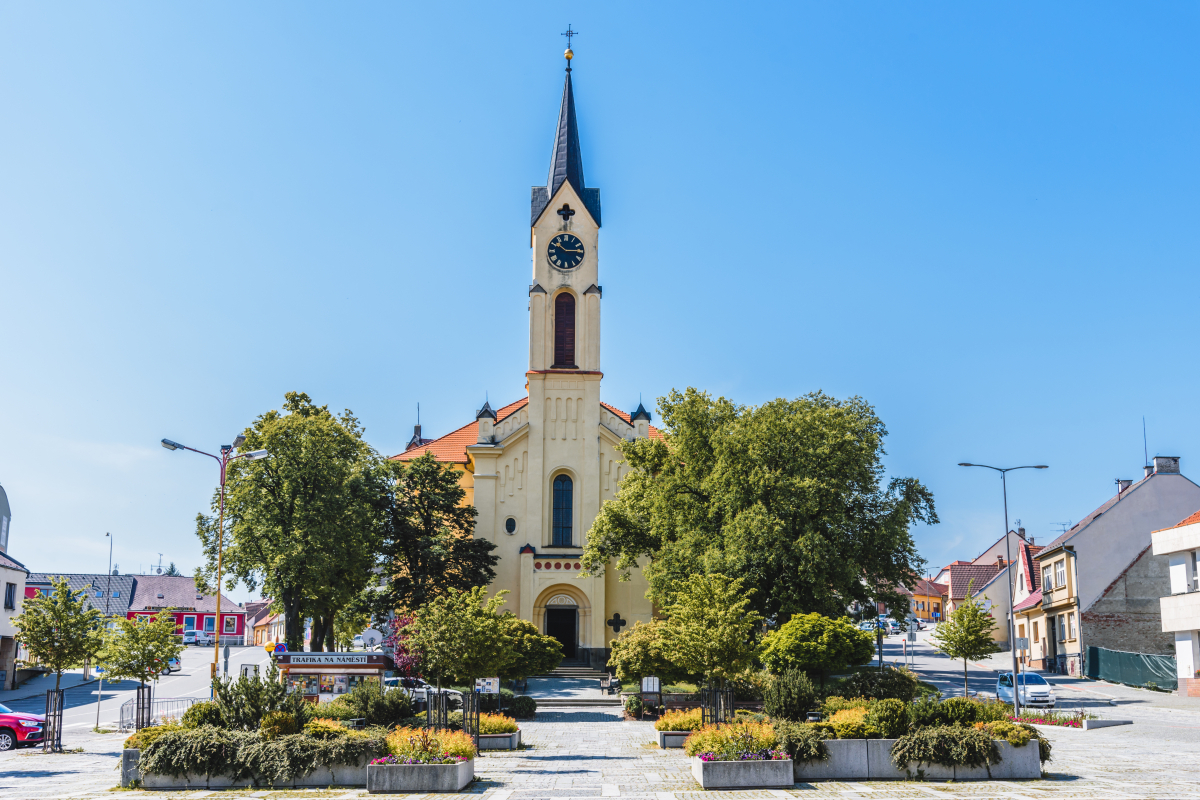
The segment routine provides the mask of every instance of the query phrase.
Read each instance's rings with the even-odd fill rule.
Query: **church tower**
[[[571,68],[572,50],[566,50],[567,66],[546,185],[533,187],[531,194],[530,243],[532,250],[532,278],[528,292],[528,366],[523,379],[528,397],[496,408],[485,402],[473,422],[439,439],[425,440],[417,433],[400,460],[409,461],[427,452],[462,472],[460,482],[477,511],[475,536],[493,542],[500,558],[490,591],[508,590],[506,607],[561,641],[567,660],[603,667],[611,641],[627,624],[652,617],[645,579],[636,569],[630,581],[619,581],[615,569],[598,576],[583,576],[580,561],[588,532],[603,503],[615,496],[625,467],[617,448],[623,440],[658,435],[643,407],[630,414],[601,402],[599,235],[601,220],[599,189],[586,187]]]

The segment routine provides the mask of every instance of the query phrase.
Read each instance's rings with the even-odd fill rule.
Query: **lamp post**
[[[1007,510],[1006,472],[1027,468],[1038,469],[1047,469],[1049,465],[1029,465],[1007,468],[999,468],[987,465],[960,462],[958,466],[987,468],[999,472],[1002,478],[1002,486],[1004,510],[1004,534],[1006,558],[1006,563],[1010,574],[1009,585],[1010,594],[1008,606],[1008,628],[1012,669],[1014,716],[1019,715],[1020,711],[1020,703],[1016,649],[1014,599],[1015,592],[1014,579],[1016,572],[1013,568],[1009,544],[1009,532]]]
[[[222,625],[221,614],[221,581],[223,550],[223,519],[227,466],[232,461],[242,459],[252,461],[270,457],[267,450],[259,450],[231,455],[234,448],[239,447],[246,441],[244,435],[237,435],[233,441],[233,445],[222,445],[218,456],[186,446],[164,438],[160,442],[165,449],[172,450],[183,449],[210,457],[217,461],[220,467],[220,492],[218,530],[218,557],[216,587],[216,611],[214,645],[214,658],[210,671],[211,677],[216,677],[220,660],[220,638]]]
[[[109,623],[109,606],[111,595],[112,552],[113,542],[113,538],[110,532],[106,532],[105,536],[110,539],[110,554],[108,563],[106,596],[105,619],[105,625],[106,630]],[[96,728],[99,729],[100,713],[100,709],[102,698],[104,674],[100,671],[99,676],[97,706]]]

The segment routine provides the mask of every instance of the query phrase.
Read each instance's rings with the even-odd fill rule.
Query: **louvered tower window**
[[[555,298],[554,313],[555,318],[554,361],[552,368],[576,368],[575,359],[575,301],[573,296],[564,291]]]
[[[572,480],[567,476],[563,475],[556,478],[553,483],[553,547],[572,547],[572,495],[573,485]]]

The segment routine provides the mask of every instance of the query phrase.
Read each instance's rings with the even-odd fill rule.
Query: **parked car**
[[[202,631],[190,630],[192,631],[185,631],[183,635],[183,645],[213,646],[214,638],[212,634]]]
[[[1018,681],[1022,706],[1054,708],[1056,701],[1051,685],[1040,675],[1036,673],[1024,672],[1019,674]],[[1009,703],[1013,703],[1013,686],[1012,673],[1008,672],[998,675],[996,694],[998,700]]]
[[[420,678],[412,677],[401,677],[397,678],[384,678],[385,687],[392,688],[397,688],[403,691],[416,703],[425,702],[427,698],[427,693],[436,693],[437,689]],[[451,696],[449,701],[451,708],[462,708],[462,693],[456,690],[444,689],[442,691]]]
[[[179,658],[173,658],[166,662],[160,670],[160,675],[168,675],[173,672],[177,672],[181,670],[181,663]]]
[[[33,714],[13,711],[4,705],[0,705],[0,751],[11,750],[22,745],[37,743],[42,741],[45,719],[43,715]]]
[[[867,620],[859,624],[859,629],[865,631],[871,631],[875,630],[876,626],[875,622],[871,620]]]

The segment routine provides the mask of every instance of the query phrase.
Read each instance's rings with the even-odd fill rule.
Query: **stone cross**
[[[619,634],[622,627],[626,626],[628,623],[620,617],[619,613],[614,612],[613,618],[607,621],[605,624],[613,628],[615,634]]]

